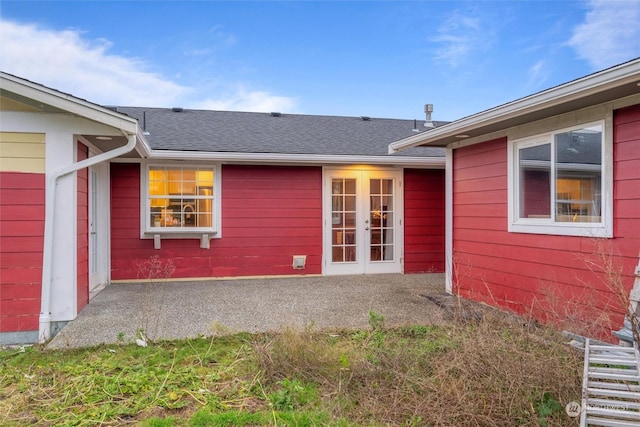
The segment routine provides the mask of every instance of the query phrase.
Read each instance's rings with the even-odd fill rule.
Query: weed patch
[[[570,401],[580,399],[582,355],[563,343],[561,337],[544,328],[537,329],[495,316],[484,316],[480,322],[453,323],[447,326],[416,325],[390,329],[384,327],[384,316],[373,313],[368,330],[349,331],[285,330],[279,333],[252,335],[248,334],[155,343],[147,348],[134,345],[103,346],[80,350],[43,351],[37,347],[21,352],[0,352],[0,424],[4,426],[40,425],[52,426],[136,424],[149,427],[176,426],[365,426],[400,425],[411,426],[440,425],[444,426],[567,425],[571,422],[562,409]]]

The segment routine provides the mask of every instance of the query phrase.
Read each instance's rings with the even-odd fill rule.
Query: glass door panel
[[[331,212],[332,224],[332,262],[357,262],[356,239],[357,235],[356,220],[356,178],[332,178],[332,208]]]
[[[394,261],[394,235],[395,229],[393,217],[394,213],[394,179],[381,179],[377,178],[369,180],[370,186],[370,192],[369,196],[370,204],[369,208],[370,234],[369,244],[370,262]]]

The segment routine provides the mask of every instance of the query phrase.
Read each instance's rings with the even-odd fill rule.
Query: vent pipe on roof
[[[148,136],[151,134],[147,131],[146,126],[146,111],[143,111],[143,134],[144,136]]]
[[[420,132],[420,131],[417,127],[417,121],[418,120],[414,119],[414,123],[413,125],[412,132]]]
[[[181,107],[173,107],[172,110],[174,112],[182,112],[185,110]]]
[[[424,124],[424,126],[429,128],[433,128],[434,126],[431,115],[433,111],[433,104],[425,104],[424,109],[426,120]]]
[[[363,121],[370,121],[371,119],[371,117],[367,116],[362,116],[359,118]]]
[[[281,113],[279,112],[271,112],[270,115],[272,117],[281,117]]]

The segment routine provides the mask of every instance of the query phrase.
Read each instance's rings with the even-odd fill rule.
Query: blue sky
[[[114,105],[199,108],[230,110],[421,119],[425,102],[434,104],[434,120],[454,120],[640,56],[640,0],[546,1],[338,1],[225,2],[221,1],[2,1],[0,5],[0,69],[96,103]]]

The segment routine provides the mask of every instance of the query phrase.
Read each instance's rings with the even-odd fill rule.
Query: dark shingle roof
[[[357,117],[321,116],[290,114],[273,115],[269,113],[197,110],[185,109],[178,112],[165,108],[117,107],[117,111],[138,119],[141,128],[149,132],[147,139],[152,149],[209,152],[260,153],[324,155],[388,156],[388,144],[414,134],[414,120],[385,119],[371,118],[367,120]],[[392,156],[444,157],[444,149],[434,147],[420,147],[400,152]],[[417,127],[424,131],[423,121],[417,121]],[[446,122],[434,122],[436,127]]]

